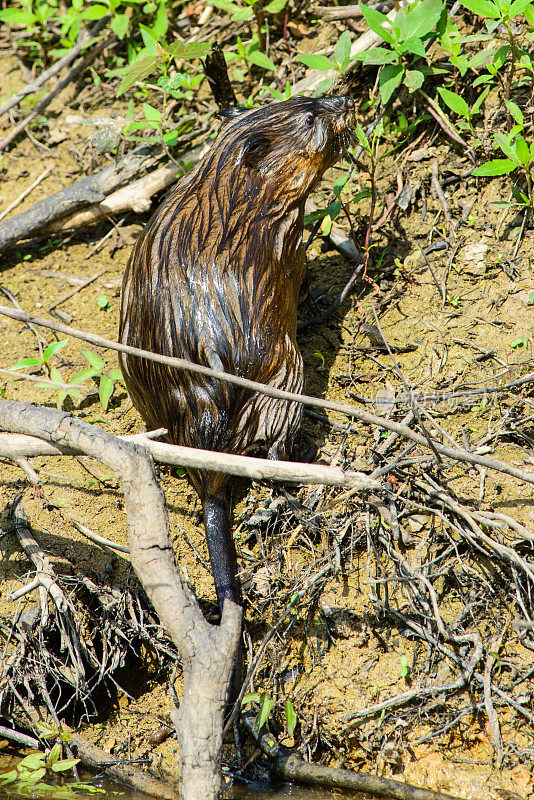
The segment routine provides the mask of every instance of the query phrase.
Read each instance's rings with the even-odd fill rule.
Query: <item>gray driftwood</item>
[[[116,164],[112,164],[94,175],[85,177],[33,205],[27,210],[16,215],[0,225],[0,252],[13,245],[19,240],[33,236],[41,229],[73,212],[102,202],[108,194],[125,185],[155,163],[159,157],[156,149],[142,145],[129,153]]]
[[[124,505],[128,520],[130,554],[134,568],[161,621],[173,639],[182,659],[185,681],[183,698],[176,717],[179,746],[180,800],[217,800],[221,778],[220,765],[224,709],[236,650],[241,630],[242,608],[226,600],[220,626],[212,626],[205,620],[191,589],[178,570],[170,539],[169,522],[162,491],[157,481],[152,458],[145,449],[131,442],[124,442],[66,413],[25,403],[7,401],[0,404],[0,429],[9,432],[34,436],[62,447],[68,447],[102,462],[120,480],[124,493]]]

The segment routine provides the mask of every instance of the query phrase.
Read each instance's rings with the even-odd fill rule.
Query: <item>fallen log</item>
[[[158,162],[162,156],[161,148],[142,145],[129,153],[116,164],[112,164],[94,175],[85,177],[33,205],[27,210],[16,215],[0,225],[0,253],[22,239],[38,235],[48,225],[83,208],[101,203],[110,193],[127,184]]]

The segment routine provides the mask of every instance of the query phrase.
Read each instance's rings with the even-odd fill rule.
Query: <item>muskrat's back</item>
[[[312,99],[298,98],[253,111],[231,110],[229,121],[204,159],[182,179],[153,216],[134,247],[123,282],[120,340],[130,345],[189,360],[291,391],[300,391],[303,381],[302,360],[295,341],[297,302],[306,267],[302,236],[305,200],[326,169],[336,161],[345,145],[354,110],[353,101],[344,98]],[[123,356],[125,378],[132,400],[150,427],[167,427],[169,441],[177,444],[241,454],[259,446],[279,454],[298,428],[302,411],[298,404],[280,401],[228,384],[138,358]],[[217,494],[227,481],[220,473],[191,473],[200,496]]]

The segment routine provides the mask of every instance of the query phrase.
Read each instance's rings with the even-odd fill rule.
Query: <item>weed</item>
[[[76,781],[56,785],[43,782],[75,768],[80,759],[61,758],[63,744],[70,740],[70,735],[54,724],[49,725],[37,722],[40,737],[46,739],[56,739],[54,745],[45,752],[36,751],[20,760],[14,769],[0,775],[0,786],[5,787],[11,792],[15,791],[18,795],[39,796],[44,796],[59,800],[71,800],[77,797],[77,791],[82,791],[86,793],[101,793],[105,790]]]

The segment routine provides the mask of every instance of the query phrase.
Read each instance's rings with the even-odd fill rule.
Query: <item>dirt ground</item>
[[[349,721],[349,714],[429,683],[445,684],[459,677],[453,665],[380,613],[386,600],[397,608],[407,608],[401,582],[379,583],[390,568],[384,551],[370,545],[368,506],[363,501],[326,488],[282,489],[255,485],[236,489],[235,526],[248,598],[248,643],[255,648],[278,615],[277,596],[333,557],[337,535],[343,528],[352,542],[342,561],[270,647],[252,688],[280,699],[290,696],[299,720],[294,743],[328,763],[359,768],[477,800],[533,797],[534,731],[528,719],[504,704],[498,712],[504,749],[502,765],[497,764],[479,684],[473,683],[453,695],[438,694],[429,702]],[[506,178],[476,184],[473,178],[452,183],[447,195],[455,220],[464,217],[456,232],[453,248],[429,253],[431,272],[420,250],[450,237],[438,199],[427,193],[425,215],[419,194],[406,211],[399,211],[375,232],[376,253],[384,256],[379,272],[370,266],[372,281],[360,288],[331,321],[303,332],[299,340],[305,363],[307,393],[352,402],[370,398],[372,411],[388,415],[383,399],[403,389],[399,371],[410,386],[428,394],[511,382],[532,369],[534,313],[534,231],[527,227],[514,257],[521,220],[494,203],[509,196],[510,184]],[[121,495],[114,478],[86,460],[67,458],[34,458],[31,464],[43,484],[37,491],[19,465],[2,462],[0,497],[5,527],[8,507],[20,492],[36,538],[65,578],[83,574],[99,585],[119,590],[132,580],[128,557],[94,545],[72,526],[74,520],[123,545],[128,542]],[[19,245],[1,257],[1,301],[47,317],[49,306],[76,285],[76,278],[102,274],[59,306],[75,327],[116,339],[121,278],[135,237],[148,217],[131,213],[108,240],[109,223]],[[0,160],[0,213],[47,168],[50,173],[12,213],[16,213],[107,162],[94,156],[86,141],[93,130],[71,117],[93,118],[102,114],[98,93],[85,103],[83,91],[57,102],[37,136],[46,148],[25,137]],[[166,725],[172,704],[165,676],[153,666],[142,670],[125,665],[115,679],[125,691],[101,700],[98,719],[84,726],[85,735],[109,751],[152,760],[153,767],[175,772],[176,743],[172,736],[157,744],[154,729]],[[490,456],[533,472],[534,426],[522,422],[532,414],[532,387],[450,403],[429,403],[428,431],[446,442],[474,445],[506,419],[522,433],[490,439]],[[449,492],[471,508],[507,514],[530,531],[534,529],[533,486],[495,471],[450,464],[441,476]],[[177,555],[205,605],[214,601],[198,497],[176,470],[159,469],[170,513]],[[384,440],[383,433],[329,413],[306,415],[303,432],[319,446],[318,457],[327,463],[372,470],[374,449]],[[498,651],[499,675],[524,676],[534,658],[514,623],[516,612],[505,593],[472,618],[472,626],[489,649]],[[442,177],[467,171],[470,162],[430,129],[415,150],[382,163],[378,187],[384,199],[397,191],[397,175],[408,175],[412,186],[427,182],[435,158]],[[145,429],[124,388],[118,385],[105,412],[95,392],[84,400],[67,400],[64,408],[116,435]],[[354,267],[317,238],[308,252],[312,298],[329,303],[339,296]],[[420,505],[403,518],[404,540],[395,545],[413,570],[432,558],[434,537],[441,531],[439,518]],[[35,593],[11,604],[4,597],[27,581],[30,568],[12,536],[3,537],[1,617],[5,620],[36,603]],[[26,326],[0,316],[1,368],[38,354],[36,334]],[[1,374],[2,398],[55,406],[55,392]],[[65,379],[88,365],[80,351],[94,349],[72,339],[51,360]],[[473,551],[458,551],[487,594],[495,578],[490,557]],[[443,621],[454,626],[466,598],[445,584],[438,600]],[[0,56],[1,99],[19,87],[24,77],[13,57]],[[372,308],[379,309],[380,325],[396,359],[376,348],[361,325],[376,325]],[[528,679],[509,690],[517,702],[534,713],[532,681]],[[330,172],[317,193],[319,203],[329,198]],[[108,370],[118,366],[114,352],[101,352]],[[105,115],[120,114],[125,108],[116,102],[105,106]],[[409,408],[398,404],[392,413],[400,421]],[[353,209],[357,224],[367,210],[361,204]],[[50,330],[41,330],[47,345],[56,340]],[[312,306],[303,305],[302,318],[315,314]],[[409,455],[429,455],[418,446]],[[531,541],[524,554],[532,564]],[[37,367],[24,370],[42,376]],[[446,279],[445,302],[440,288]]]

